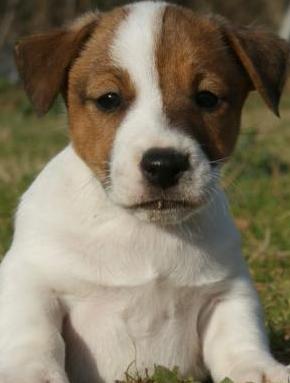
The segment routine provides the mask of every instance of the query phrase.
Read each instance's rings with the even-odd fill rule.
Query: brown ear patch
[[[271,34],[260,29],[245,28],[235,29],[225,24],[224,29],[225,36],[228,43],[235,53],[237,57],[247,73],[252,83],[254,89],[258,91],[268,106],[277,115],[279,115],[279,103],[285,82],[287,73],[290,48],[287,42]]]
[[[15,47],[15,60],[26,91],[36,111],[40,115],[45,114],[49,109],[60,91],[65,95],[66,91],[65,87],[68,69],[75,58],[77,57],[82,46],[86,41],[96,26],[98,18],[97,14],[92,14],[91,18],[86,18],[87,23],[83,25],[80,23],[71,28],[54,31],[49,33],[36,35],[22,39]]]
[[[88,41],[85,48],[75,62],[70,72],[68,88],[68,113],[70,136],[75,150],[105,185],[108,181],[110,156],[112,147],[117,130],[136,96],[134,86],[128,73],[115,65],[111,57],[111,48],[119,26],[126,18],[128,14],[127,10],[123,8],[116,8],[115,10],[103,14],[97,28]],[[108,113],[99,109],[94,102],[101,96],[111,92],[119,93],[122,97],[122,106],[115,111]]]

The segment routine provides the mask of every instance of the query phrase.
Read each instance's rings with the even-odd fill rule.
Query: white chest
[[[134,373],[136,369],[142,374],[146,368],[152,369],[156,363],[173,368],[177,364],[185,375],[191,374],[200,379],[203,374],[201,358],[199,323],[199,316],[211,304],[218,294],[218,286],[198,288],[178,287],[174,286],[165,280],[159,279],[145,285],[137,287],[107,288],[100,288],[92,295],[75,301],[64,325],[64,336],[67,346],[67,369],[72,382],[78,382],[102,380],[110,382],[122,378],[125,371],[130,367],[130,371]]]

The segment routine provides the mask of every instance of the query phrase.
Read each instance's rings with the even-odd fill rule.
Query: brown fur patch
[[[45,114],[49,109],[53,103],[58,93],[61,91],[66,99],[66,86],[67,74],[71,64],[78,54],[82,46],[88,38],[97,24],[98,18],[98,14],[90,13],[85,18],[85,23],[79,23],[77,29],[74,24],[73,27],[54,31],[42,34],[30,36],[19,41],[15,47],[15,60],[20,74],[23,80],[25,89],[36,111],[40,115]]]
[[[251,81],[272,108],[276,109],[285,77],[286,63],[286,55],[281,53],[281,40],[275,37],[266,37],[261,41],[255,39],[253,32],[244,37],[244,41],[256,40],[256,48],[251,42],[251,51],[248,57],[246,52],[237,54],[236,50],[241,48],[232,45],[237,44],[238,38],[234,39],[234,27],[231,31],[232,43],[229,42],[229,29],[225,30],[225,24],[220,19],[199,16],[188,10],[174,6],[168,6],[164,15],[162,36],[157,49],[157,61],[161,87],[163,95],[165,111],[173,127],[183,129],[197,139],[208,156],[213,161],[226,158],[231,154],[235,145],[239,131],[241,110],[248,92],[253,88]],[[209,91],[219,96],[222,101],[220,107],[212,111],[207,111],[200,108],[194,103],[194,98],[198,91]],[[271,72],[271,64],[266,75],[262,63],[257,63],[262,51],[269,55],[269,47],[274,40],[277,44],[272,44],[273,51],[271,56],[276,55],[275,63],[272,67],[272,71],[276,71],[276,76]],[[249,58],[246,63],[245,57]]]
[[[254,88],[258,91],[268,106],[277,115],[279,115],[279,102],[285,83],[288,66],[288,62],[290,50],[289,43],[271,34],[260,29],[242,28],[234,29],[226,23],[223,28],[229,44],[234,51],[243,66],[247,72]]]
[[[108,174],[108,163],[110,156],[111,149],[117,129],[125,115],[127,109],[135,97],[135,92],[128,74],[124,71],[115,67],[111,61],[109,50],[117,28],[122,20],[126,17],[126,12],[124,8],[119,8],[107,14],[103,14],[98,26],[88,42],[81,55],[72,68],[69,78],[69,94],[68,101],[69,123],[72,142],[77,152],[105,184]],[[109,92],[118,92],[122,95],[123,101],[122,107],[115,112],[109,113],[99,110],[94,103],[97,98]]]
[[[245,75],[238,66],[225,45],[220,31],[215,24],[206,18],[197,16],[190,11],[179,7],[169,6],[166,10],[163,23],[163,31],[157,54],[158,69],[166,114],[173,127],[180,128],[197,139],[208,156],[213,161],[230,156],[238,136],[240,121],[240,112],[247,93],[248,83]],[[205,90],[210,91],[218,95],[224,100],[220,108],[211,112],[200,109],[194,102],[194,98],[197,92]]]

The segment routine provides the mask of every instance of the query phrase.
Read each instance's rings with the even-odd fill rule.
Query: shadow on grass
[[[274,328],[270,328],[270,333],[269,333],[271,348],[273,354],[278,361],[284,364],[289,365],[290,361],[290,334],[286,334],[282,331],[278,331]]]

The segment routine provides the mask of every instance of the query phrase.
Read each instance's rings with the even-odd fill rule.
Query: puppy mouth
[[[169,225],[175,225],[180,223],[190,218],[194,213],[200,209],[205,201],[201,200],[191,201],[180,199],[180,200],[160,198],[155,200],[143,201],[127,207],[127,209],[140,219],[148,222],[155,223],[168,226]]]
[[[157,199],[155,200],[147,201],[135,204],[128,207],[131,210],[136,210],[159,211],[166,211],[185,210],[194,209],[200,206],[201,205],[201,201],[190,202],[185,200],[179,200],[161,199]]]

